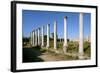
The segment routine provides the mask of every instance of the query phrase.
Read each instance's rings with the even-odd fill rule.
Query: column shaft
[[[83,13],[80,13],[79,18],[79,57],[80,59],[83,58]]]
[[[54,48],[56,51],[57,47],[57,22],[55,20],[54,25]]]
[[[40,45],[40,28],[38,28],[38,45]]]
[[[35,46],[37,46],[37,30],[35,30]]]
[[[33,40],[32,38],[32,43],[33,45],[31,46],[35,46],[35,32],[33,30],[32,34]]]
[[[44,45],[44,27],[43,25],[41,31],[42,29],[42,48]]]
[[[30,43],[32,46],[32,32],[30,32]]]
[[[49,48],[49,42],[50,30],[50,24],[47,24],[47,48]]]
[[[65,55],[67,52],[67,17],[64,17],[64,42],[63,49]]]

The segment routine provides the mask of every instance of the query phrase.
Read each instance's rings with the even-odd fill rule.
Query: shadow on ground
[[[42,55],[43,51],[39,50],[42,48],[38,46],[37,47],[27,48],[23,48],[23,61],[24,63],[31,62],[43,62],[44,60],[38,57],[41,55]]]

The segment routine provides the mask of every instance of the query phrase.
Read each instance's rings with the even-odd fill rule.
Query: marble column
[[[44,27],[43,25],[41,29],[42,35],[42,47],[44,47]]]
[[[79,16],[79,59],[83,59],[83,53],[84,55],[83,48],[83,39],[84,41],[83,36],[84,36],[83,33],[84,35],[83,28],[83,13],[80,13]]]
[[[47,49],[48,49],[50,45],[49,43],[50,31],[50,24],[47,24],[47,47],[46,45]]]
[[[30,44],[32,47],[32,32],[30,32]]]
[[[67,54],[67,16],[65,16],[64,19],[64,39],[63,50],[64,54]]]
[[[38,28],[37,32],[38,30],[38,45],[40,45],[40,28]]]
[[[55,21],[54,24],[54,49],[57,50],[57,21]]]
[[[36,32],[32,31],[32,46],[35,46],[35,33]]]
[[[37,28],[35,31],[35,46],[37,46]]]

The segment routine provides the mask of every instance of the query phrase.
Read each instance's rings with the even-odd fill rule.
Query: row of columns
[[[42,26],[41,29],[39,28],[35,30],[34,30],[30,33],[31,39],[30,37],[31,41],[31,45],[33,46],[37,46],[40,45],[38,46],[42,45],[40,46],[44,47],[44,26]],[[50,35],[50,24],[47,24],[47,46],[45,47],[49,48],[50,45],[49,44],[50,39],[49,41]],[[40,36],[40,32],[42,33]],[[39,37],[41,36],[41,38]],[[40,30],[41,30],[42,31],[40,31]],[[41,40],[41,43],[40,41]]]
[[[80,13],[79,18],[79,58],[82,58],[84,53],[83,50],[83,13]],[[35,30],[31,33],[31,41],[32,39],[31,44],[34,46],[40,45],[40,28],[39,28]],[[64,37],[63,50],[64,54],[67,54],[67,45],[68,47],[67,42],[67,40],[68,36],[67,38],[68,33],[67,35],[68,30],[67,32],[67,24],[68,26],[67,22],[67,18],[68,20],[67,16],[65,17],[64,18]],[[57,50],[57,21],[54,21],[54,49]],[[50,36],[50,24],[47,24],[47,46],[46,44],[47,50],[49,48],[50,44],[49,45],[50,38],[49,40]],[[44,26],[42,26],[41,29],[41,34],[42,32],[41,37],[41,42],[42,40],[41,45],[43,48],[44,46]]]

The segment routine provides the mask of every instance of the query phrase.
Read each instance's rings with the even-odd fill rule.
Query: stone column
[[[32,32],[30,32],[30,44],[32,47]]]
[[[83,33],[84,35],[83,30],[83,13],[80,13],[79,16],[79,59],[83,59],[83,53],[84,55],[83,48],[83,35],[84,37]]]
[[[57,21],[55,21],[54,24],[54,49],[57,50]]]
[[[65,16],[64,19],[64,39],[63,50],[64,54],[67,54],[67,16]]]
[[[47,49],[48,49],[50,45],[49,46],[49,42],[50,30],[50,24],[47,24],[47,47],[46,45]]]
[[[36,32],[32,31],[32,46],[35,46],[35,33]]]
[[[44,47],[44,27],[43,25],[41,29],[42,33],[42,47]]]
[[[40,45],[40,28],[38,28],[37,32],[38,30],[38,45]]]
[[[37,28],[35,31],[35,46],[37,46]]]

